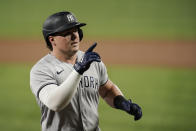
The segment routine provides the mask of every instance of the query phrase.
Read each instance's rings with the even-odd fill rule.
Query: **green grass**
[[[40,129],[39,124],[39,109],[32,94],[30,90],[29,83],[29,74],[30,66],[20,65],[0,65],[0,81],[1,85],[0,100],[1,105],[0,108],[0,124],[1,130],[8,131],[27,131],[27,130],[31,131],[35,131],[39,129]]]
[[[30,37],[39,37],[43,34],[41,32],[42,24],[46,18],[46,17],[55,12],[65,10],[73,11],[79,20],[80,21],[85,22],[89,25],[84,28],[85,34],[87,37],[100,38],[104,38],[108,37],[115,38],[133,38],[174,39],[178,38],[183,39],[195,39],[196,33],[196,18],[195,14],[196,10],[195,5],[196,4],[195,0],[127,0],[98,0],[100,1],[92,0],[87,0],[83,1],[77,0],[73,1],[69,0],[40,0],[8,0],[4,1],[0,0],[0,12],[1,20],[0,29],[1,27],[0,34],[1,37],[21,37],[26,36],[23,38]]]
[[[100,120],[100,126],[103,131],[127,131],[131,130],[144,131],[171,131],[175,130],[180,131],[191,131],[196,129],[195,120],[196,122],[196,103],[195,105],[196,98],[195,94],[196,90],[196,69],[190,69],[148,68],[142,68],[109,66],[108,69],[108,73],[112,81],[119,86],[122,91],[127,98],[131,98],[133,102],[139,103],[143,110],[143,118],[137,122],[133,121],[133,117],[122,111],[111,108],[102,100],[100,100],[99,110]],[[19,64],[12,65],[4,64],[0,64],[0,81],[1,85],[0,100],[1,105],[0,108],[0,124],[1,130],[8,131],[36,131],[40,130],[40,110],[30,89],[29,84],[29,73],[31,66]]]
[[[111,111],[107,105],[102,102],[100,106],[107,109],[100,110],[100,118],[101,124],[104,130],[112,130],[112,129],[117,131],[121,130],[126,131],[130,130],[145,131],[174,131],[172,130],[184,131],[185,130],[190,131],[196,128],[195,124],[196,110],[195,100],[196,100],[195,94],[196,90],[196,70],[180,69],[168,69],[138,68],[131,68],[113,67],[108,70],[111,79],[120,87],[124,94],[128,98],[132,98],[133,101],[141,105],[143,110],[144,115],[142,121],[134,122],[132,117],[128,116],[126,113],[115,110]]]

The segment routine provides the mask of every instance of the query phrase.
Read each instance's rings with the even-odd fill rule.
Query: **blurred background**
[[[127,98],[131,98],[133,102],[138,103],[143,108],[143,118],[139,121],[135,122],[132,117],[124,112],[110,108],[101,98],[100,101],[99,110],[100,122],[100,126],[103,131],[127,131],[131,130],[144,131],[171,131],[175,130],[182,131],[192,131],[196,129],[196,98],[195,94],[196,90],[196,13],[196,0],[190,0],[106,0],[86,0],[82,1],[58,0],[0,0],[0,81],[1,85],[0,98],[0,130],[5,131],[36,131],[41,130],[40,121],[40,110],[30,89],[29,82],[29,73],[32,66],[43,56],[49,52],[45,45],[42,34],[42,24],[48,16],[56,12],[67,10],[73,12],[80,22],[84,22],[88,25],[83,27],[84,37],[80,49],[85,50],[91,44],[96,41],[98,44],[96,51],[100,53],[103,61],[107,67],[109,76],[112,81],[117,84]]]

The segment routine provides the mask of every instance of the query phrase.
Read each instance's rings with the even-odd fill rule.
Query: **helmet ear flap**
[[[80,40],[81,41],[83,37],[83,33],[82,29],[78,28],[78,32]]]

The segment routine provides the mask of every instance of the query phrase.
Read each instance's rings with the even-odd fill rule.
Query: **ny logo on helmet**
[[[74,17],[72,16],[74,15],[68,14],[67,17],[68,21],[71,22],[75,21]]]

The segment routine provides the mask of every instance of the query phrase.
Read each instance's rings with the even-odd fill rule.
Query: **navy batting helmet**
[[[83,33],[81,29],[79,28],[86,25],[86,23],[82,23],[78,22],[75,16],[70,12],[65,11],[63,12],[59,12],[52,15],[48,17],[45,21],[43,25],[43,29],[42,30],[44,38],[46,42],[47,46],[50,50],[52,50],[52,46],[48,38],[50,35],[54,35],[56,33],[62,32],[70,29],[76,27],[78,27],[78,31],[80,39],[80,41],[81,41],[83,37]]]

